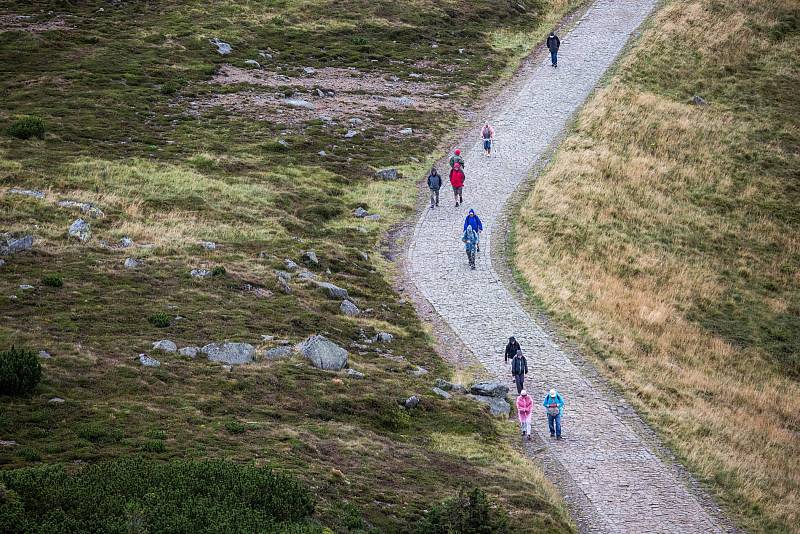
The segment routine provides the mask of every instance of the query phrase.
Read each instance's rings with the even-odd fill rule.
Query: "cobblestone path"
[[[535,412],[534,427],[545,447],[544,453],[556,461],[573,488],[577,487],[591,524],[580,529],[595,532],[711,532],[724,530],[687,488],[671,466],[660,460],[619,415],[609,399],[586,380],[579,369],[540,326],[536,324],[504,286],[491,264],[492,233],[510,196],[527,177],[533,165],[562,130],[625,45],[629,37],[654,8],[655,0],[596,0],[568,35],[563,35],[558,68],[551,68],[548,56],[529,70],[511,94],[501,95],[490,118],[497,131],[497,152],[491,159],[484,156],[475,134],[475,144],[464,149],[466,177],[465,204],[455,209],[449,185],[441,191],[441,207],[422,213],[408,249],[408,271],[419,291],[491,373],[510,383],[510,373],[501,356],[508,337],[515,334],[527,354],[530,372],[526,386],[538,400],[551,387],[556,387],[567,399],[563,423],[565,440],[556,442],[549,437],[542,408]],[[484,224],[477,270],[469,270],[460,237],[464,217],[469,208],[475,208]]]

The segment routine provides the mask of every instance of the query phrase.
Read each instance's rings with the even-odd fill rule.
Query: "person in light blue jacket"
[[[560,394],[555,389],[551,389],[544,399],[542,403],[547,412],[548,424],[551,437],[556,437],[556,439],[562,439],[561,422],[561,417],[563,413],[564,400]]]

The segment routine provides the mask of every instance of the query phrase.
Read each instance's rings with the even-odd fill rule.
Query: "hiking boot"
[[[531,441],[532,439],[531,435],[529,433],[527,436],[527,441]]]
[[[562,440],[562,436],[560,435],[555,438],[558,440]]]
[[[550,435],[551,438],[555,437],[555,435],[556,434],[552,433]]]

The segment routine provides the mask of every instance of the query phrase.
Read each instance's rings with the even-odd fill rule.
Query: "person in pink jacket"
[[[524,388],[517,397],[516,404],[522,435],[527,437],[530,442],[531,439],[531,418],[533,403],[532,399],[527,393]]]

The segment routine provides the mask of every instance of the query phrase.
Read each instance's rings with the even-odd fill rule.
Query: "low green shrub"
[[[230,420],[225,423],[225,430],[231,434],[240,434],[244,433],[247,429],[246,425],[238,421],[234,420]]]
[[[501,534],[509,532],[509,522],[507,513],[498,505],[492,502],[482,490],[478,488],[467,490],[462,487],[457,497],[450,498],[433,507],[426,517],[420,522],[417,528],[417,534]]]
[[[166,446],[163,440],[159,439],[151,439],[141,444],[140,448],[143,452],[156,453],[161,453],[166,451]]]
[[[160,90],[162,94],[167,95],[172,95],[178,92],[181,86],[180,82],[173,80],[169,80],[162,85]]]
[[[47,286],[59,288],[63,286],[63,280],[59,275],[51,274],[52,275],[47,275],[42,278],[42,283]]]
[[[171,322],[171,317],[167,314],[163,312],[158,312],[153,314],[148,317],[148,321],[154,326],[160,328],[164,328],[170,326]]]
[[[29,462],[36,462],[41,461],[41,456],[39,451],[34,448],[30,447],[22,447],[17,451],[17,455],[25,460]]]
[[[30,393],[40,381],[42,372],[38,357],[32,350],[18,349],[12,346],[10,350],[0,351],[0,395],[13,395]]]
[[[212,276],[222,276],[226,274],[226,270],[224,266],[215,266],[212,270]]]
[[[311,494],[290,477],[274,473],[267,469],[220,460],[189,461],[179,460],[166,463],[142,458],[127,458],[106,463],[91,465],[70,473],[62,465],[48,465],[0,472],[0,532],[218,532],[241,533],[251,532],[274,533],[319,534],[323,530],[309,519],[315,507]]]
[[[82,424],[77,427],[77,435],[81,438],[94,443],[101,444],[114,443],[118,442],[122,439],[123,434],[119,429],[112,427],[100,422],[91,422]]]
[[[7,128],[7,132],[10,136],[21,139],[28,139],[35,137],[42,139],[44,138],[45,130],[45,126],[43,120],[36,116],[20,116]]]

